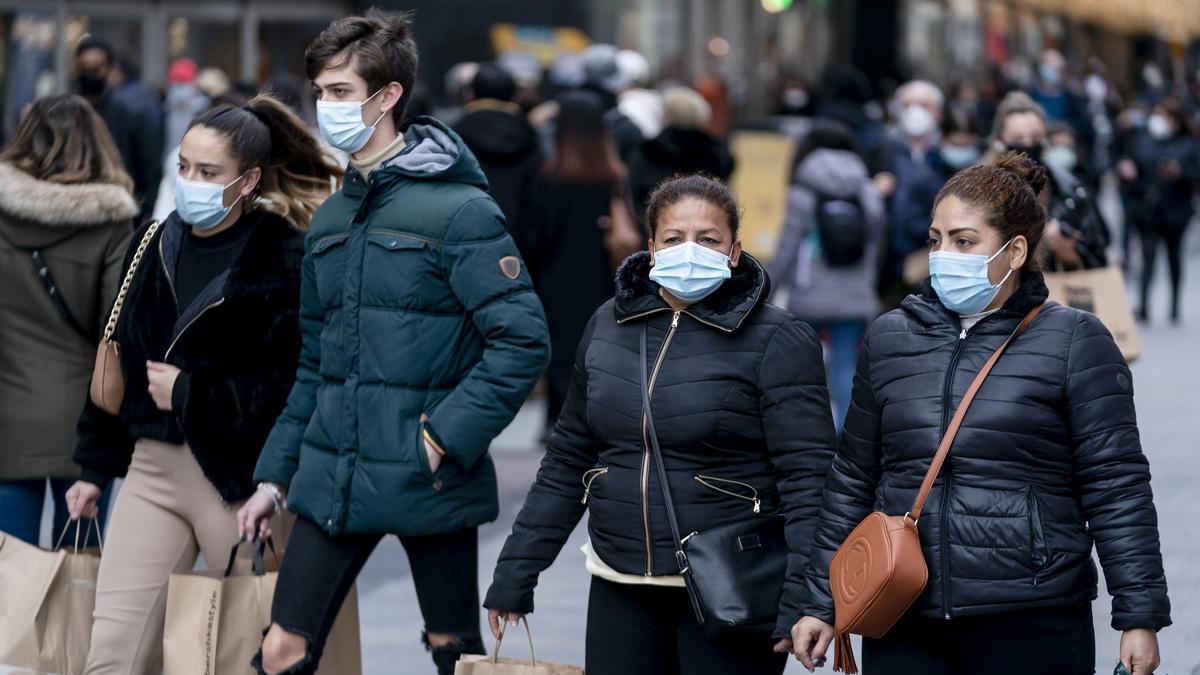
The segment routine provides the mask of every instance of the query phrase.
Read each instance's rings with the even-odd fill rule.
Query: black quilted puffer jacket
[[[1147,459],[1140,448],[1130,372],[1109,333],[1092,314],[1050,303],[1005,352],[975,398],[922,513],[918,528],[930,574],[928,586],[910,613],[945,618],[1031,608],[1082,605],[1097,597],[1097,576],[1090,552],[1095,544],[1113,600],[1112,624],[1115,629],[1159,629],[1171,624]],[[821,516],[810,564],[805,612],[832,624],[834,614],[827,571],[835,550],[859,521],[874,509],[899,515],[909,510],[949,420],[979,369],[1033,306],[1047,299],[1043,276],[1029,273],[1002,309],[963,332],[958,316],[942,306],[929,285],[873,324],[861,354],[843,439],[826,483]]]
[[[648,279],[650,257],[643,252],[628,259],[617,273],[617,295],[593,314],[577,353],[574,379],[535,482],[503,548],[485,607],[529,613],[538,574],[552,563],[585,510],[590,511],[589,532],[594,552],[616,571],[636,575],[669,575],[679,573],[658,475],[643,437],[639,358],[640,325],[648,325],[647,368],[651,380],[653,413],[683,533],[783,512],[790,555],[776,636],[783,637],[800,615],[804,575],[823,484],[836,445],[819,342],[808,326],[780,309],[763,304],[770,286],[760,263],[743,254],[732,278],[702,302],[676,313],[658,296],[659,286]]]

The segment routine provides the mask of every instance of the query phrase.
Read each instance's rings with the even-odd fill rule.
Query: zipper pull
[[[959,338],[961,340],[965,340],[967,336],[967,332],[966,328],[963,328],[960,333]]]
[[[674,313],[671,325],[671,328],[677,328],[681,312],[677,311]]]
[[[589,496],[590,490],[590,486],[585,489],[584,495],[581,500],[581,505],[586,505]]]
[[[759,514],[761,509],[761,500],[757,498],[753,498],[753,513]]]

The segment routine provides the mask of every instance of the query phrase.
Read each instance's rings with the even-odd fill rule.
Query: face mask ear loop
[[[1005,250],[1012,242],[1015,238],[1005,243],[997,252],[987,259],[987,261],[989,264]]]
[[[361,105],[365,107],[368,102],[384,90],[382,87],[380,89],[363,101]],[[369,128],[375,128],[377,125],[388,112],[381,111],[380,115],[375,122],[370,125],[369,124]]]

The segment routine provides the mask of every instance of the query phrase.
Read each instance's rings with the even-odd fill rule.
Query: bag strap
[[[685,578],[685,584],[693,610],[700,625],[705,625],[705,620],[701,603],[692,586],[689,563],[683,547],[683,541],[677,520],[677,516],[666,470],[654,425],[649,392],[647,369],[647,324],[643,322],[640,329],[640,384],[646,436],[656,465],[664,500],[666,504],[666,510],[675,548],[675,554],[680,574]]]
[[[1013,332],[995,351],[981,369],[963,397],[947,429],[924,479],[911,510],[905,516],[915,523],[919,518],[920,513],[974,398],[985,380],[1006,349],[1031,323],[1044,307],[1044,303],[1033,308]]]
[[[492,665],[498,663],[500,647],[505,634],[505,630],[507,625],[507,620],[502,620],[499,625],[499,629],[491,661]],[[528,622],[527,617],[522,616],[521,620],[524,625],[528,639],[529,645],[530,666],[535,667],[537,666],[534,650],[534,646],[531,633]]]
[[[254,551],[252,563],[252,573],[256,576],[261,576],[265,573],[264,558],[264,548],[269,547],[278,565],[279,559],[272,538],[268,538],[254,541]],[[228,577],[232,574],[235,564],[238,551],[241,545],[250,541],[246,538],[242,537],[233,545],[223,577]]]
[[[151,223],[134,253],[132,260],[120,287],[102,336],[102,342],[111,342],[116,330],[117,323],[129,288],[146,249],[163,222],[156,220]]]
[[[57,312],[62,320],[89,343],[95,346],[96,338],[94,332],[86,330],[70,310],[63,297],[52,274],[43,257],[40,249],[33,249],[29,251],[36,272],[54,305]]]

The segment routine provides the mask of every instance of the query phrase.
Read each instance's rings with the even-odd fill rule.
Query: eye
[[[678,236],[670,236],[664,239],[664,243],[673,243],[678,242],[682,239]]]
[[[966,248],[971,247],[973,243],[970,239],[960,237],[956,240],[956,244],[962,248]]]
[[[207,170],[201,170],[201,175],[206,178],[210,178],[215,175],[215,172],[214,172]]]
[[[716,244],[720,242],[711,237],[702,237],[700,242],[706,244]]]

